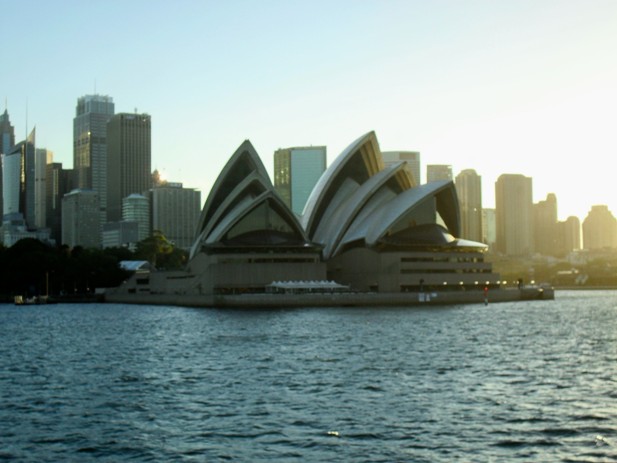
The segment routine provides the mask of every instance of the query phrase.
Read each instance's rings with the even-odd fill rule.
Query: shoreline
[[[522,288],[493,289],[486,296],[483,291],[462,291],[387,293],[321,293],[299,294],[266,294],[222,295],[148,294],[130,294],[113,292],[105,295],[105,302],[118,303],[160,305],[170,305],[190,307],[217,308],[285,308],[310,307],[363,307],[386,306],[424,306],[470,304],[484,304],[533,300],[554,300],[554,289],[549,287],[528,287]]]

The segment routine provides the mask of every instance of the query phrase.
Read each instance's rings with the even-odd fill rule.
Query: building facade
[[[195,189],[183,187],[182,183],[173,183],[169,182],[153,188],[149,193],[152,217],[152,229],[161,231],[177,248],[189,250],[195,238],[195,234],[201,210],[201,192]]]
[[[571,252],[580,250],[581,246],[581,226],[579,218],[574,216],[570,216],[564,221],[558,223],[558,232],[557,257],[565,257],[571,253]]]
[[[2,155],[8,154],[15,143],[14,127],[11,125],[7,108],[0,117],[0,159]],[[2,162],[0,162],[0,219],[3,215],[3,189],[2,184],[3,180],[2,169]]]
[[[122,200],[122,221],[135,221],[138,225],[138,232],[137,241],[141,241],[147,238],[151,235],[150,216],[150,204],[149,200],[146,196],[139,194],[131,194]]]
[[[19,143],[9,150],[8,154],[3,155],[2,159],[3,169],[3,179],[4,217],[10,216],[14,221],[19,215],[27,228],[35,228],[35,129],[33,129],[27,139]]]
[[[554,193],[549,193],[545,199],[533,205],[534,217],[534,248],[535,252],[547,256],[557,256],[559,247],[558,218],[557,198]]]
[[[384,164],[387,167],[401,161],[405,161],[412,173],[416,185],[421,185],[421,163],[420,152],[414,151],[389,151],[387,152],[382,152]]]
[[[533,254],[533,211],[532,188],[532,179],[519,174],[502,174],[495,183],[496,223],[496,245],[497,251],[503,254],[513,256],[527,256]]]
[[[72,185],[73,174],[72,170],[63,169],[62,163],[55,163],[53,162],[46,165],[46,198],[45,202],[46,208],[46,226],[50,231],[51,238],[60,243],[62,239],[61,229],[62,221],[62,200],[63,196],[73,190],[73,183]]]
[[[109,96],[97,95],[87,95],[79,98],[76,107],[76,114],[73,121],[73,166],[75,178],[75,187],[79,189],[91,189],[97,192],[99,196],[99,204],[102,224],[106,218],[107,158],[107,123],[114,114],[115,109],[113,99]]]
[[[45,228],[47,223],[46,215],[47,213],[47,189],[46,185],[47,179],[47,165],[53,163],[53,154],[51,151],[44,148],[36,148],[35,153],[35,199],[35,228]]]
[[[472,169],[468,169],[460,172],[456,177],[455,182],[461,215],[461,237],[478,242],[483,242],[482,223],[482,194],[481,177]]]
[[[617,220],[613,215],[606,205],[594,205],[583,222],[582,226],[583,234],[583,246],[585,250],[617,249]]]
[[[426,179],[427,183],[444,180],[449,181],[453,180],[452,167],[451,165],[440,165],[434,164],[432,165],[427,165],[427,175]]]
[[[134,221],[120,221],[118,222],[108,222],[103,225],[102,240],[102,248],[123,247],[134,250],[138,241],[138,230],[139,224]]]
[[[285,203],[296,215],[301,215],[307,200],[313,188],[326,169],[327,155],[325,146],[317,146],[315,147],[295,147],[277,150],[274,154],[274,187]]]
[[[122,217],[122,200],[132,194],[144,195],[152,186],[151,161],[151,117],[146,114],[138,114],[120,113],[113,116],[107,125],[107,221],[119,221]]]
[[[494,208],[483,208],[482,213],[482,239],[481,241],[489,246],[489,250],[494,251],[496,243],[496,216]]]
[[[72,248],[76,246],[80,246],[86,248],[99,248],[101,240],[100,206],[99,195],[95,190],[75,189],[63,197],[62,202],[62,243]]]

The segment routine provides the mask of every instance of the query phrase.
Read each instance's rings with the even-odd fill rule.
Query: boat
[[[38,296],[28,297],[24,298],[23,295],[15,295],[14,298],[14,305],[31,305],[48,304],[48,296]]]

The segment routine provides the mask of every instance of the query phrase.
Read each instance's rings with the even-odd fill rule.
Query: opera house
[[[231,157],[214,184],[203,208],[186,269],[182,271],[137,271],[124,285],[108,290],[105,300],[141,303],[156,303],[211,307],[239,306],[258,307],[329,305],[403,305],[421,302],[478,302],[490,295],[493,300],[509,300],[544,296],[539,292],[508,294],[500,288],[500,277],[484,259],[486,245],[459,238],[460,214],[456,191],[452,181],[440,181],[417,186],[405,161],[385,168],[375,133],[370,132],[355,141],[339,155],[323,174],[311,194],[301,217],[297,217],[277,194],[260,158],[249,141],[245,141]]]

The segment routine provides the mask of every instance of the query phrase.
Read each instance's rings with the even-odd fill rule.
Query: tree
[[[170,242],[160,230],[154,230],[151,236],[137,243],[137,248],[135,254],[136,258],[146,260],[150,262],[155,269],[158,262],[162,257],[172,253],[174,248],[173,244]]]

